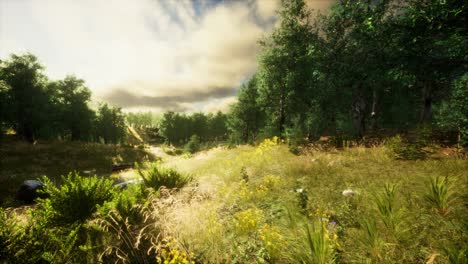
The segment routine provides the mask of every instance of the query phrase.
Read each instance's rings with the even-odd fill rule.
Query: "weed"
[[[192,177],[181,173],[171,168],[166,168],[160,163],[151,163],[148,168],[144,168],[137,164],[136,166],[138,173],[142,178],[145,185],[156,190],[164,186],[165,187],[170,189],[175,188],[181,188],[188,184],[192,179]]]
[[[432,177],[429,182],[429,185],[424,197],[431,207],[435,209],[440,215],[444,216],[450,213],[451,209],[451,205],[453,201],[453,196],[448,178],[448,177],[443,178],[441,177]]]

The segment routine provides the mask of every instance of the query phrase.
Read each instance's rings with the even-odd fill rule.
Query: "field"
[[[293,155],[286,145],[274,139],[265,141],[257,146],[219,147],[195,155],[167,156],[153,167],[139,170],[147,178],[165,174],[192,180],[184,187],[172,188],[167,184],[158,191],[145,189],[148,185],[143,188],[133,187],[120,193],[120,202],[107,203],[81,224],[75,243],[81,243],[79,252],[55,254],[51,262],[59,263],[64,259],[92,263],[104,260],[125,263],[150,263],[155,261],[177,263],[433,263],[466,263],[467,236],[466,227],[468,184],[468,164],[465,158],[455,155],[441,155],[423,160],[398,160],[389,148],[381,146],[371,148],[357,147],[341,149],[315,150],[311,148],[304,149],[301,155]],[[123,173],[121,177],[135,178],[139,175],[136,170]],[[179,174],[162,172],[155,168],[172,167]],[[6,209],[10,218],[21,217],[15,210]],[[58,230],[74,230],[78,227],[63,224]],[[352,190],[353,195],[343,196],[344,190]],[[39,218],[40,208],[29,219]],[[47,250],[55,250],[71,245],[60,245]],[[71,231],[65,231],[66,237],[70,237]]]

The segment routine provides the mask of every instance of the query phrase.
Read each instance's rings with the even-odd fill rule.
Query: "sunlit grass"
[[[316,261],[320,263],[345,262],[422,262],[434,252],[438,252],[437,260],[444,264],[448,259],[444,254],[444,245],[438,241],[461,238],[452,234],[461,227],[462,216],[467,212],[460,200],[450,201],[451,214],[437,223],[445,225],[438,230],[430,227],[434,225],[432,207],[427,203],[428,182],[433,176],[446,175],[459,183],[452,191],[460,197],[466,197],[468,162],[458,158],[408,161],[394,159],[390,149],[383,147],[366,148],[358,147],[327,151],[309,151],[307,155],[297,156],[289,152],[286,145],[270,144],[266,146],[240,146],[233,149],[219,148],[198,154],[191,158],[178,157],[167,162],[181,171],[191,172],[198,183],[197,191],[203,194],[204,199],[186,204],[182,203],[167,209],[172,217],[166,218],[171,231],[189,246],[192,251],[208,262],[231,261],[240,263],[260,258],[277,263],[288,263],[302,261],[296,257],[301,254],[304,262]],[[327,215],[326,220],[336,223],[336,251],[326,252],[319,228],[314,219],[315,215]],[[261,232],[266,227],[270,227],[283,237],[287,250],[278,253],[262,241]],[[294,227],[288,219],[291,212],[302,217],[303,225]],[[341,192],[346,189],[352,189],[359,194],[354,197],[344,197]],[[459,223],[458,227],[450,227],[449,221]],[[305,210],[301,207],[301,199],[306,201]],[[301,252],[293,251],[292,248],[303,248]],[[452,251],[460,252],[459,245]],[[212,251],[206,244],[214,245]]]
[[[151,261],[154,256],[172,258],[183,256],[201,263],[424,263],[431,259],[436,263],[461,263],[465,260],[467,232],[464,228],[464,219],[467,214],[466,204],[468,179],[468,164],[465,159],[450,157],[443,159],[411,160],[395,160],[390,149],[383,147],[364,148],[358,147],[324,151],[305,150],[302,156],[291,154],[287,145],[271,139],[257,146],[220,147],[190,155],[165,157],[162,163],[156,163],[140,172],[148,179],[154,178],[156,188],[146,193],[138,185],[121,192],[112,200],[105,203],[89,221],[107,223],[108,230],[114,230],[118,236],[100,233],[105,241],[89,245],[91,252],[104,253],[95,245],[109,244],[104,256],[114,259],[143,259]],[[192,175],[191,183],[175,184],[180,175]],[[344,196],[342,191],[352,189],[355,195]],[[140,243],[143,233],[147,235],[145,242]],[[170,250],[161,251],[170,242]],[[139,176],[136,172],[130,173],[129,177]],[[170,187],[158,191],[160,185]],[[169,168],[171,172],[162,170],[162,166]],[[171,184],[165,183],[167,175]],[[94,237],[87,228],[88,236]],[[93,259],[92,253],[88,261]]]

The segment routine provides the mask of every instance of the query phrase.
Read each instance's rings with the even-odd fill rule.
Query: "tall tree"
[[[431,120],[433,103],[448,94],[454,77],[466,71],[468,63],[466,56],[466,48],[468,44],[468,5],[467,1],[447,0],[412,0],[406,2],[402,7],[402,13],[393,25],[396,33],[395,38],[399,46],[399,55],[401,64],[404,65],[404,69],[415,77],[414,86],[419,89],[421,101],[420,112],[420,122],[427,125]]]
[[[98,110],[98,114],[96,122],[96,133],[97,137],[102,138],[105,144],[111,143],[115,144],[123,142],[125,138],[126,134],[126,130],[125,117],[120,108],[111,107],[107,104],[101,104]]]
[[[259,94],[259,98],[267,114],[268,125],[273,134],[283,135],[286,126],[292,125],[292,121],[296,114],[303,118],[307,112],[310,106],[309,101],[311,97],[310,91],[311,79],[308,73],[310,61],[308,55],[312,48],[310,44],[313,36],[311,33],[310,14],[303,0],[283,0],[280,12],[280,23],[279,27],[275,29],[270,38],[261,41],[262,51],[260,58],[260,66],[258,72]]]
[[[36,138],[41,131],[47,124],[47,118],[50,108],[50,98],[47,93],[45,86],[47,79],[43,72],[44,67],[40,64],[35,56],[29,53],[21,55],[11,55],[9,59],[1,62],[0,69],[0,79],[9,87],[8,92],[8,98],[7,106],[12,116],[12,126],[18,135],[31,142]]]
[[[89,108],[88,104],[91,98],[91,92],[85,85],[84,80],[76,78],[75,76],[68,76],[64,79],[50,84],[51,88],[56,90],[56,96],[60,106],[60,118],[62,121],[62,127],[66,132],[66,134],[70,134],[71,140],[90,140],[92,135],[92,128],[95,115],[93,111]]]
[[[242,142],[251,142],[255,140],[264,123],[264,114],[257,101],[259,95],[257,83],[257,77],[254,75],[247,83],[242,85],[238,93],[238,100],[235,104],[231,106],[230,111],[228,115],[227,126],[234,140]]]

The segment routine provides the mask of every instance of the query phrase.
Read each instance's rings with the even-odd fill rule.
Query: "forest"
[[[392,0],[338,1],[326,12],[311,11],[304,0],[282,0],[273,31],[258,40],[257,68],[237,89],[236,101],[224,112],[132,112],[106,102],[95,102],[86,81],[72,74],[59,81],[48,77],[39,58],[31,53],[12,54],[0,61],[0,263],[375,263],[468,263],[468,237],[466,217],[468,213],[468,56],[468,2],[452,0]],[[23,200],[27,179],[39,184],[29,191],[32,200]],[[114,169],[123,164],[127,170]]]

